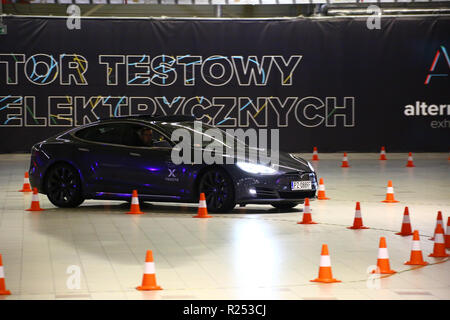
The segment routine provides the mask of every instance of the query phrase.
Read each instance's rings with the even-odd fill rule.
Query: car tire
[[[299,202],[275,202],[270,204],[277,209],[284,209],[284,210],[293,208],[299,204],[301,203]]]
[[[199,193],[205,193],[205,195],[208,211],[213,212],[222,213],[231,211],[235,206],[234,184],[228,173],[223,168],[214,168],[205,172],[201,177],[199,184]]]
[[[50,202],[57,207],[69,208],[78,207],[84,200],[81,188],[81,180],[79,174],[75,168],[68,164],[64,163],[59,163],[49,169],[48,173],[46,174],[45,185],[45,191]]]

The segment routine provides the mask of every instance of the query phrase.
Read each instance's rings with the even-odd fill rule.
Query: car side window
[[[105,124],[103,125],[99,125],[90,127],[80,130],[75,133],[75,136],[82,139],[95,142],[117,144],[122,144],[122,135],[121,133],[122,129],[122,125],[118,124]]]
[[[145,141],[143,141],[144,137],[145,137],[150,133],[143,132],[144,126],[140,125],[130,124],[126,124],[124,127],[122,139],[123,143],[123,145],[130,146],[138,146],[136,147],[146,146]]]
[[[154,130],[153,133],[153,146],[158,147],[169,147],[171,146],[170,142],[167,141],[166,137],[157,131]]]
[[[171,146],[169,142],[166,141],[164,136],[157,131],[151,127],[143,125],[137,124],[125,124],[123,132],[123,144],[127,146],[138,147],[162,147]]]

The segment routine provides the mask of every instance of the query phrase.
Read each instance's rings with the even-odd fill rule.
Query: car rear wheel
[[[61,163],[62,164],[57,164],[51,168],[47,175],[45,183],[47,197],[51,203],[58,207],[77,207],[84,201],[81,190],[81,180],[76,169],[67,164]]]
[[[199,192],[205,194],[208,211],[215,212],[228,212],[232,210],[235,205],[234,188],[232,180],[225,170],[219,168],[215,168],[206,172],[201,178],[199,185]]]
[[[278,209],[291,209],[301,203],[297,202],[275,202],[270,204],[272,205],[272,206]]]

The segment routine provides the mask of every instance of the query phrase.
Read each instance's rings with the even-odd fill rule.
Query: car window
[[[95,142],[107,143],[116,144],[122,144],[122,130],[123,126],[120,124],[105,124],[101,125],[93,126],[80,130],[75,133],[75,136],[82,139]]]
[[[151,147],[170,146],[170,143],[167,142],[164,136],[154,129],[148,126],[137,124],[125,124],[123,131],[123,144],[128,146],[145,147]]]
[[[170,146],[171,144],[167,141],[166,137],[162,135],[162,134],[155,130],[153,132],[153,145],[156,146]]]

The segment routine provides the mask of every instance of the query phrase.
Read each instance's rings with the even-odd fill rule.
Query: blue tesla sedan
[[[195,118],[188,116],[130,116],[101,120],[68,130],[32,146],[29,172],[31,187],[36,187],[40,193],[46,194],[51,203],[59,207],[77,207],[86,199],[124,200],[129,202],[133,190],[137,190],[141,201],[162,202],[182,202],[193,203],[198,202],[200,192],[205,192],[208,210],[212,212],[229,212],[238,204],[242,206],[249,204],[269,204],[280,209],[289,209],[303,202],[305,198],[315,199],[317,187],[317,177],[312,166],[308,161],[289,153],[279,152],[277,166],[268,165],[263,163],[242,161],[237,155],[221,163],[190,162],[176,163],[173,159],[174,150],[180,145],[172,139],[174,129],[184,129],[190,133],[194,132]],[[191,144],[192,151],[205,151],[206,145]],[[242,141],[235,141],[251,153],[251,148]],[[203,124],[206,128],[218,130],[226,135],[222,130]],[[215,157],[229,156],[225,154],[215,154]]]

